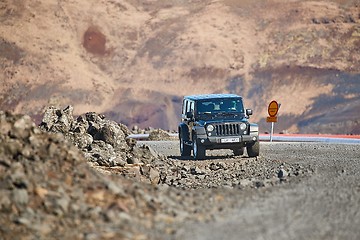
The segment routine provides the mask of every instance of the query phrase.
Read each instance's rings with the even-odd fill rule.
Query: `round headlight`
[[[247,125],[245,123],[242,123],[240,124],[240,128],[243,132],[247,127]]]
[[[208,124],[206,128],[208,132],[212,132],[214,130],[214,126],[210,124],[209,125]]]

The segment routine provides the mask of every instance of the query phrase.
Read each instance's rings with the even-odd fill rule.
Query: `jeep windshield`
[[[244,110],[243,103],[241,98],[226,98],[224,99],[209,99],[197,101],[196,106],[196,112],[198,116],[199,117],[210,118],[214,119],[215,118],[224,118],[228,117],[233,118],[239,116],[243,116],[244,114]]]

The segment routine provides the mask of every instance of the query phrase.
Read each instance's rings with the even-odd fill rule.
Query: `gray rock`
[[[115,157],[111,159],[110,160],[110,161],[112,165],[113,166],[117,166],[124,167],[127,163],[125,159],[124,161],[124,157],[118,156],[116,157]]]
[[[265,187],[266,186],[264,181],[258,180],[259,181],[254,181],[254,186],[257,188]]]
[[[215,171],[219,169],[220,169],[218,165],[214,163],[211,163],[209,169],[213,171]]]
[[[244,187],[250,186],[249,185],[253,182],[251,180],[247,179],[243,179],[241,180],[240,181],[240,185]]]
[[[32,121],[30,117],[25,115],[26,116],[23,116],[17,120],[15,121],[14,126],[12,130],[12,135],[22,139],[27,138],[29,137],[31,133],[30,131],[26,131],[26,129],[30,129],[34,127],[35,127],[35,125]]]
[[[126,195],[124,189],[120,186],[116,185],[113,181],[109,181],[108,183],[107,181],[107,188],[111,191],[116,195],[118,196],[125,197]]]
[[[55,123],[57,122],[58,116],[57,112],[59,111],[58,109],[52,106],[50,107],[48,107],[45,111],[44,116],[40,125],[40,127],[47,131],[51,131],[50,130]]]
[[[288,173],[282,168],[281,168],[278,173],[278,177],[279,179],[283,179],[287,177]]]
[[[19,205],[27,205],[29,201],[29,197],[28,193],[26,189],[14,189],[12,192],[12,198],[13,202],[14,202]]]
[[[160,177],[159,170],[158,172],[155,168],[151,168],[149,174],[149,178],[151,182],[151,183],[155,185],[159,183],[160,179]]]
[[[60,207],[63,212],[63,213],[67,213],[69,208],[70,200],[68,196],[66,195],[62,195],[64,196],[59,199],[57,199],[57,205]]]
[[[11,192],[12,191],[3,189],[7,187],[2,186],[0,190],[0,209],[10,209],[10,207],[12,203],[11,198]]]
[[[85,132],[83,133],[81,133],[75,132],[71,134],[72,138],[71,140],[73,141],[78,148],[82,149],[86,148],[92,144],[93,142],[93,137],[89,134]]]
[[[226,163],[222,162],[221,162],[217,163],[217,165],[218,167],[223,169],[227,169]]]
[[[201,175],[205,174],[205,172],[197,166],[196,167],[192,167],[190,170],[191,174],[196,175]]]
[[[182,171],[183,170],[186,172],[190,172],[191,168],[190,166],[186,165],[182,167]]]
[[[24,225],[28,227],[31,226],[32,223],[31,220],[28,219],[24,217],[20,217],[14,220],[16,221],[13,221],[17,224]]]
[[[99,115],[94,112],[89,112],[85,114],[85,117],[88,122],[99,122],[103,119],[102,116]]]

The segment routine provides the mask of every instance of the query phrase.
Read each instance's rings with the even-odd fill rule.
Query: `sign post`
[[[271,101],[268,107],[268,111],[269,117],[267,117],[267,122],[271,122],[270,142],[272,142],[274,127],[274,122],[277,122],[277,115],[280,105],[280,104],[276,103],[278,102],[274,100],[272,101]]]

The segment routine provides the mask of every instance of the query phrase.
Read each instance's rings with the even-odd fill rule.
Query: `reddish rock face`
[[[106,46],[105,48],[106,42],[106,36],[99,30],[95,27],[94,28],[93,26],[88,28],[83,37],[83,45],[86,50],[91,53],[99,55],[104,55],[106,52]]]

